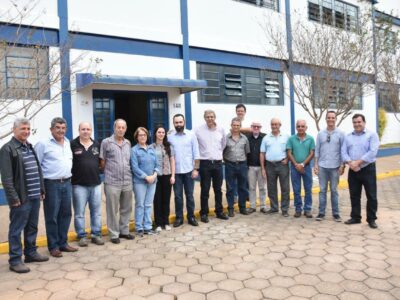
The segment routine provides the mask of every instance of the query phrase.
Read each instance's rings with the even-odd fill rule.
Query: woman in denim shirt
[[[134,138],[138,143],[131,149],[131,164],[133,175],[133,188],[135,196],[135,227],[137,232],[141,237],[143,234],[153,234],[151,214],[152,210],[153,199],[155,191],[158,171],[157,166],[157,160],[154,148],[147,146],[148,131],[144,127],[139,127],[134,134]]]

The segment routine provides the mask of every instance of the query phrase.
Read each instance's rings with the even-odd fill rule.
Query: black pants
[[[353,172],[352,170],[349,170],[348,177],[348,181],[350,193],[351,203],[352,209],[351,214],[351,218],[355,220],[361,220],[361,199],[362,187],[364,187],[367,199],[367,222],[373,221],[377,219],[376,215],[377,209],[377,195],[376,172],[376,168],[375,163],[372,163],[357,172]]]
[[[222,161],[200,160],[200,173],[201,195],[200,194],[201,202],[201,208],[200,215],[208,215],[209,211],[209,207],[208,203],[209,197],[209,192],[211,185],[211,180],[215,196],[215,213],[218,215],[223,212],[222,199],[222,186],[223,178]]]
[[[154,210],[155,226],[164,226],[169,224],[170,204],[171,191],[172,185],[171,187],[170,181],[171,175],[163,175],[157,177],[156,191],[154,197]]]

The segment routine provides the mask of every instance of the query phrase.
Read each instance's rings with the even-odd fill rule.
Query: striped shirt
[[[40,183],[40,178],[38,164],[34,155],[32,151],[26,145],[22,145],[21,147],[23,159],[23,163],[25,174],[26,183],[27,189],[28,199],[36,199],[40,197],[41,188]]]

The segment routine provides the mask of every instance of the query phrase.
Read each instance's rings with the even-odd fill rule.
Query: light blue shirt
[[[199,148],[197,139],[194,133],[189,130],[185,129],[182,133],[177,133],[176,131],[172,131],[168,136],[168,140],[174,148],[175,152],[175,174],[184,174],[193,171],[194,167],[194,160],[200,159]]]
[[[148,183],[145,179],[147,176],[152,175],[156,172],[158,173],[159,171],[157,167],[157,159],[154,147],[148,146],[147,145],[147,149],[142,147],[138,144],[131,148],[131,168],[133,172],[133,183]]]
[[[263,138],[260,148],[260,152],[264,152],[265,154],[265,158],[267,161],[274,162],[280,161],[286,158],[287,156],[286,146],[289,136],[285,134],[281,134],[281,132],[278,136],[274,136],[271,132]]]
[[[64,141],[63,145],[57,143],[53,136],[47,139],[39,142],[35,145],[35,150],[40,164],[42,169],[44,179],[63,179],[70,178],[72,175],[71,171],[72,167],[72,161],[73,157],[72,152],[70,147],[70,143],[68,139],[64,137]]]
[[[318,158],[318,166],[325,168],[338,168],[342,164],[341,153],[341,148],[344,140],[344,136],[343,132],[336,128],[330,132],[326,129],[319,132],[317,136],[316,142],[315,153],[315,157]]]
[[[353,132],[347,135],[344,140],[341,151],[342,155],[342,161],[346,162],[354,160],[361,160],[365,161],[359,167],[363,168],[369,164],[375,162],[377,154],[379,147],[379,139],[377,133],[365,129],[363,132],[359,133]]]

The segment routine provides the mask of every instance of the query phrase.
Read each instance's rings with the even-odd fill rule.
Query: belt
[[[275,164],[278,163],[280,163],[284,160],[286,159],[281,159],[283,160],[275,161],[271,161],[267,160],[267,162]]]
[[[71,177],[67,178],[55,179],[44,179],[45,181],[49,181],[61,183],[68,182],[71,180]]]
[[[200,162],[208,162],[212,164],[217,164],[222,163],[222,160],[200,160]]]
[[[243,163],[247,163],[247,161],[246,160],[242,161],[236,161],[236,162],[225,160],[225,163],[236,164],[236,165],[239,164]]]

